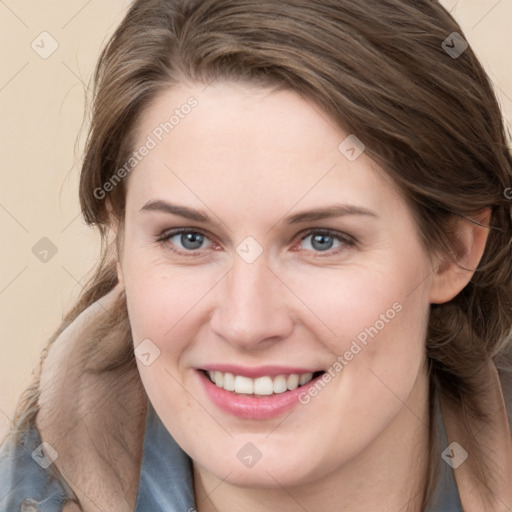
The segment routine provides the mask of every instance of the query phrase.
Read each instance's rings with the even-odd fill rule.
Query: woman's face
[[[120,275],[124,285],[140,375],[151,402],[170,433],[202,470],[239,485],[292,485],[312,481],[364,457],[387,436],[414,416],[411,412],[425,395],[424,345],[429,306],[431,263],[423,248],[409,207],[380,168],[341,130],[319,108],[290,91],[273,91],[240,84],[218,83],[211,85],[184,85],[164,93],[148,107],[137,129],[138,164],[129,176]]]

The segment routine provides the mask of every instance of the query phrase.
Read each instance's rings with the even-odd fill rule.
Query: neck
[[[273,488],[243,488],[230,483],[229,477],[222,479],[208,472],[204,468],[194,465],[194,480],[197,512],[229,512],[237,510],[252,512],[275,510],[282,512],[295,512],[299,510],[333,510],[345,512],[373,512],[377,510],[400,510],[406,512],[421,512],[427,477],[429,450],[429,386],[426,372],[420,372],[412,391],[398,414],[383,432],[362,452],[348,462],[338,467],[327,476],[315,481],[301,482],[294,486],[285,488],[277,485]]]

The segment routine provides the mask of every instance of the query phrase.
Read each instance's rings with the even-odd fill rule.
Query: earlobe
[[[116,266],[117,275],[119,284],[121,285],[124,290],[124,277],[120,262],[118,259]]]
[[[489,226],[491,214],[491,210],[487,208],[470,219],[462,218],[456,220],[454,235],[457,241],[454,252],[450,254],[445,254],[438,258],[437,265],[434,271],[430,291],[430,303],[441,304],[452,300],[471,280],[479,264],[484,252],[489,232]]]
[[[124,288],[124,275],[122,267],[122,243],[123,245],[122,226],[121,230],[116,232],[116,236],[114,244],[116,248],[115,252],[116,264],[116,271],[118,279],[119,284]]]

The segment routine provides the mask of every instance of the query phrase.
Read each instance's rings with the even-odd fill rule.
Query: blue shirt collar
[[[144,438],[143,454],[137,498],[134,512],[162,511],[171,512],[195,512],[192,467],[191,460],[179,446],[164,426],[148,399],[146,430]]]

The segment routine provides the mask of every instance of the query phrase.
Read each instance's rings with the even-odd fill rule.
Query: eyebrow
[[[352,205],[340,205],[342,204],[300,212],[284,218],[287,223],[294,224],[316,221],[329,218],[353,215],[359,215],[371,217],[378,219],[380,217],[373,211],[364,207]],[[173,204],[160,199],[149,200],[141,209],[140,212],[155,211],[180,216],[197,222],[208,223],[215,225],[220,225],[220,223],[212,219],[203,211],[193,209],[180,205]]]

